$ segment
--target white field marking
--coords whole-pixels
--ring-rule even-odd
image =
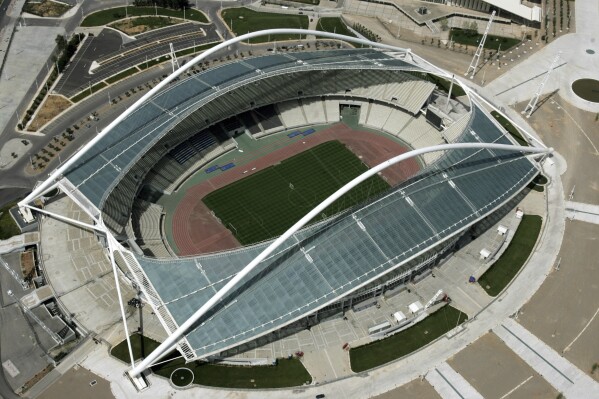
[[[573,117],[572,117],[566,109],[560,106],[559,102],[556,101],[556,104],[558,104],[558,109],[560,109],[564,111],[567,115],[574,123],[582,133],[589,142],[594,149],[596,155],[599,155],[599,151],[595,145],[586,133]]]
[[[531,375],[525,380],[516,386],[511,390],[501,397],[500,399],[503,399],[507,397],[530,380],[531,379],[534,377]]]
[[[599,312],[599,306],[596,311],[592,317],[585,326],[579,333],[570,343],[570,344],[566,346],[566,348],[562,351],[564,352],[569,351],[571,347],[584,332],[589,326],[591,322],[592,322]]]

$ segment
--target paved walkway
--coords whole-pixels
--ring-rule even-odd
[[[599,224],[599,205],[581,203],[568,201],[566,204],[566,215],[569,219],[573,219],[583,221],[590,223]]]
[[[509,317],[499,326],[493,330],[512,350],[541,375],[557,390],[569,398],[587,398],[599,396],[599,384],[559,354],[522,326]]]
[[[26,97],[28,93],[33,94],[30,90],[33,84],[33,90],[36,90],[36,78],[38,85],[42,83],[50,65],[47,65],[47,61],[55,47],[55,39],[58,34],[64,34],[64,29],[59,27],[46,27],[28,26],[16,28],[13,37],[2,71],[0,79],[0,132],[3,132],[11,118],[18,112],[21,121],[27,109],[26,105],[19,109],[22,98]]]
[[[483,396],[458,373],[445,362],[443,362],[434,369],[427,373],[426,380],[430,383],[443,399],[462,399],[466,398],[471,399],[483,399]]]
[[[528,100],[536,92],[555,56],[561,51],[561,59],[544,88],[543,94],[551,93],[558,90],[559,95],[576,107],[593,112],[599,112],[599,103],[592,103],[582,99],[573,93],[571,83],[578,79],[589,78],[599,79],[599,43],[598,39],[599,3],[595,0],[577,0],[575,4],[576,33],[564,35],[548,45],[488,85],[487,89],[500,100],[511,105]]]
[[[39,242],[39,232],[32,232],[18,235],[5,240],[0,240],[0,254],[9,253],[20,249],[24,249],[26,246],[35,244]]]

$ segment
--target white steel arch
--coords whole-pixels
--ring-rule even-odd
[[[203,305],[186,321],[149,355],[129,372],[130,376],[134,378],[138,376],[158,358],[173,346],[186,331],[190,328],[209,310],[219,301],[239,282],[261,262],[277,249],[280,245],[322,212],[326,208],[357,185],[387,168],[400,162],[426,153],[459,149],[488,149],[537,154],[548,154],[553,152],[553,148],[523,147],[514,145],[483,143],[459,143],[457,144],[447,144],[432,146],[410,151],[390,159],[366,171],[343,186],[313,209],[293,225],[283,234],[276,239]]]
[[[388,45],[354,37],[346,36],[334,33],[313,30],[297,29],[272,29],[253,32],[230,39],[215,46],[205,51],[188,62],[183,66],[175,71],[143,96],[108,125],[95,137],[73,156],[65,162],[58,168],[42,183],[37,187],[24,199],[18,204],[21,206],[30,202],[49,189],[49,187],[59,179],[69,167],[71,167],[77,160],[97,143],[115,127],[136,110],[145,102],[166,86],[199,62],[202,61],[220,50],[225,49],[232,44],[257,37],[280,34],[288,34],[311,35],[361,44],[378,48],[402,52],[410,55],[412,50]]]

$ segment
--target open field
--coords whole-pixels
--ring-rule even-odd
[[[185,16],[182,10],[176,10],[157,7],[137,7],[132,6],[128,7],[117,7],[96,12],[89,15],[82,21],[81,26],[86,27],[101,26],[109,24],[115,21],[135,16],[163,16],[172,17],[196,21],[196,22],[207,23],[208,21],[207,17],[201,12],[197,10],[185,10]]]
[[[505,251],[497,261],[479,278],[479,283],[484,290],[491,296],[496,296],[507,286],[527,260],[537,240],[542,224],[542,218],[537,215],[524,215],[523,218],[510,243]]]
[[[327,32],[335,33],[348,36],[356,37],[356,35],[350,31],[340,17],[323,17],[318,20],[317,30]]]
[[[484,335],[448,360],[448,364],[463,377],[485,398],[502,398],[519,399],[532,398],[556,398],[558,393],[549,383],[514,352],[499,338],[493,332]]]
[[[411,327],[387,338],[358,347],[350,349],[350,359],[352,370],[355,372],[365,371],[384,364],[409,354],[433,341],[444,334],[457,326],[467,320],[467,315],[448,305],[443,307],[423,320]]]
[[[180,355],[175,352],[166,356],[165,360],[173,359],[160,365],[152,367],[153,372],[168,379],[176,369],[183,367],[190,369],[194,375],[194,384],[218,387],[237,388],[276,388],[298,386],[311,381],[311,377],[299,360],[295,358],[289,359],[277,359],[277,364],[272,366],[229,366],[194,362],[187,364],[181,357],[175,358]],[[131,338],[132,349],[135,359],[142,358],[142,342],[143,344],[143,354],[150,354],[160,343],[146,337],[142,340],[138,334],[133,334]],[[126,340],[112,348],[111,354],[124,362],[130,363]]]
[[[203,201],[232,233],[243,246],[258,242],[280,235],[304,215],[343,185],[368,169],[354,154],[338,141],[330,141],[294,156],[253,175],[208,194]],[[349,192],[325,210],[323,216],[330,216],[361,202],[388,189],[389,185],[380,176],[373,176]]]
[[[222,11],[221,16],[223,20],[228,26],[231,31],[237,36],[256,31],[268,29],[281,28],[296,28],[307,29],[309,24],[307,15],[293,15],[258,12],[244,8],[230,8]],[[258,43],[276,40],[278,41],[299,39],[299,35],[274,35],[272,36],[266,36],[252,39],[250,43]]]

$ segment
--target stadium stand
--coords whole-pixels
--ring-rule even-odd
[[[268,133],[280,130],[284,126],[280,119],[273,105],[268,105],[257,109],[256,108],[253,112],[256,118],[259,122],[266,134]]]
[[[358,123],[362,125],[366,125],[366,121],[368,120],[371,104],[367,102],[362,102],[360,106],[359,120]]]
[[[380,104],[372,103],[370,107],[370,111],[366,120],[365,125],[374,129],[381,130],[388,119],[393,110],[390,106]]]
[[[393,135],[397,135],[398,132],[402,130],[405,125],[409,122],[412,116],[402,111],[397,109],[393,109],[390,114],[389,117],[381,129]]]
[[[332,100],[326,99],[328,100],[324,100],[324,104],[326,113],[326,119],[328,123],[335,123],[340,121],[340,106],[338,101]]]
[[[259,133],[261,133],[261,129],[258,123],[254,118],[251,111],[248,111],[238,115],[239,118],[247,130],[251,135],[255,135]]]
[[[304,112],[306,116],[306,118],[310,124],[325,124],[327,121],[324,108],[323,103],[321,99],[305,99],[303,103]]]
[[[300,105],[297,100],[290,100],[277,104],[278,111],[282,121],[286,129],[290,129],[301,126],[304,126],[308,124],[307,120],[305,118]]]

